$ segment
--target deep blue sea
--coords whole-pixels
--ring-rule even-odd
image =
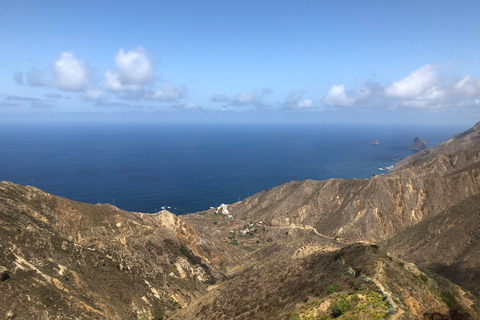
[[[431,147],[469,128],[464,126],[413,126],[330,124],[257,124],[253,125],[245,124],[77,124],[4,124],[0,125],[0,179],[26,185],[32,185],[53,194],[79,201],[94,203],[112,203],[122,209],[143,212],[156,212],[166,205],[173,213],[182,214],[199,211],[225,203],[233,203],[263,190],[294,180],[340,178],[366,178],[386,172],[378,169],[393,165],[401,158],[413,154],[409,149],[415,137],[420,136]],[[371,139],[378,139],[379,145],[367,144]]]

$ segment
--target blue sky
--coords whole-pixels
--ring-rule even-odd
[[[470,123],[480,120],[480,1],[219,1],[30,1],[18,0],[0,2],[0,120],[62,120],[215,121],[296,121],[444,122],[449,121]]]

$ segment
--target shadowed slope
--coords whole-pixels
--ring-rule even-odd
[[[475,195],[430,218],[423,221],[383,243],[381,247],[392,255],[414,263],[418,265],[435,271],[480,296],[480,195]]]

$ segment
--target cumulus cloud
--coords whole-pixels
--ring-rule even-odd
[[[291,91],[287,96],[284,103],[283,104],[283,108],[286,109],[293,109],[302,110],[313,109],[314,107],[314,101],[310,99],[303,99],[304,91]]]
[[[329,106],[353,106],[354,104],[354,99],[350,98],[348,98],[346,92],[345,87],[346,86],[342,84],[340,85],[333,85],[327,94],[322,101],[323,104]]]
[[[176,100],[182,98],[186,95],[186,90],[184,86],[180,86],[174,87],[171,83],[167,81],[163,81],[160,87],[153,92],[152,99],[154,100],[165,101],[169,101]]]
[[[140,47],[135,50],[126,52],[122,49],[117,53],[114,59],[115,64],[119,71],[119,77],[120,81],[124,84],[144,84],[150,82],[155,79],[155,75],[153,71],[152,64],[149,58],[145,49]]]
[[[114,56],[114,61],[117,71],[107,70],[104,75],[105,77],[105,88],[110,91],[116,93],[117,97],[121,99],[138,100],[154,100],[164,102],[177,100],[186,97],[186,88],[182,85],[176,86],[166,80],[161,81],[157,86],[157,78],[154,71],[154,65],[151,60],[147,51],[144,48],[140,47],[135,50],[126,51],[122,49]]]
[[[120,76],[118,73],[113,73],[112,71],[108,70],[105,73],[105,85],[108,90],[113,91],[119,92],[124,91],[137,91],[142,89],[142,84],[124,83],[121,81]]]
[[[137,91],[142,89],[144,85],[155,80],[155,75],[153,69],[153,65],[148,56],[148,54],[144,48],[140,47],[135,50],[128,51],[126,52],[122,49],[115,55],[114,60],[115,65],[119,72],[114,72],[108,69],[105,73],[105,83],[108,90],[115,91]]]
[[[414,71],[409,75],[403,79],[398,81],[394,82],[385,88],[385,93],[387,96],[399,98],[412,98],[418,96],[423,92],[428,89],[432,87],[436,83],[437,79],[433,65],[429,64]]]
[[[473,106],[480,97],[480,79],[474,80],[470,76],[466,76],[461,79],[448,83],[445,77],[437,78],[434,66],[428,64],[414,71],[404,78],[394,82],[386,86],[381,86],[378,82],[368,81],[361,87],[355,90],[347,91],[344,84],[334,85],[322,101],[324,105],[331,106],[356,107],[369,108],[388,108],[393,110],[399,107],[418,108],[429,109],[455,107]]]
[[[226,110],[227,107],[232,106],[240,107],[249,106],[253,106],[256,108],[262,108],[269,107],[272,105],[264,100],[273,90],[267,89],[262,90],[250,91],[246,91],[239,93],[232,97],[229,97],[223,94],[213,94],[210,99],[213,102],[219,102],[226,103],[222,110]]]
[[[90,89],[85,91],[80,97],[80,98],[86,102],[92,102],[94,106],[101,107],[126,107],[133,108],[137,106],[134,106],[134,105],[122,102],[114,101],[109,101],[107,96],[103,90],[99,89]]]
[[[268,107],[272,105],[264,100],[272,91],[269,89],[265,89],[260,91],[247,91],[236,95],[231,99],[227,102],[231,106],[248,106],[250,105],[259,108]]]
[[[420,95],[411,99],[403,101],[403,105],[417,108],[434,107],[441,107],[441,101],[445,94],[442,90],[436,87],[432,87]]]
[[[254,104],[259,101],[259,96],[257,93],[253,92],[242,92],[244,93],[237,94],[233,99],[231,102],[231,105],[238,106],[244,106]]]
[[[298,108],[303,109],[309,108],[313,107],[313,100],[309,99],[305,99],[303,100],[298,102]]]
[[[171,109],[175,111],[190,112],[204,112],[205,110],[204,108],[199,105],[195,104],[196,103],[188,102],[190,103],[178,104],[173,105]]]
[[[80,60],[76,59],[72,52],[62,52],[59,58],[55,62],[53,71],[55,80],[54,82],[56,87],[61,90],[70,91],[80,91],[85,89],[89,81],[90,77],[89,68],[86,63]]]
[[[472,80],[471,76],[467,75],[461,80],[453,84],[453,88],[455,92],[461,95],[476,95],[480,94],[480,78],[475,81]]]

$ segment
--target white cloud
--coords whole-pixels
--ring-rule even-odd
[[[258,98],[258,94],[254,92],[243,92],[245,93],[237,94],[231,102],[232,105],[237,106],[243,106],[247,105],[254,104],[257,102]]]
[[[286,109],[304,109],[302,110],[310,109],[314,108],[314,101],[310,99],[304,99],[302,98],[304,93],[304,91],[291,91],[287,96],[284,103],[283,104],[283,108]]]
[[[461,95],[473,95],[480,94],[480,79],[479,79],[475,82],[472,81],[471,77],[468,75],[461,80],[454,84],[453,83],[453,88],[455,92]]]
[[[141,85],[153,81],[155,77],[152,64],[145,49],[140,47],[135,50],[126,52],[122,49],[115,55],[114,62],[119,71],[118,76],[119,81],[124,85]]]
[[[61,90],[72,91],[79,91],[85,89],[88,83],[90,77],[88,68],[86,64],[82,61],[76,59],[72,53],[68,52],[61,52],[59,59],[55,63],[53,71],[54,71],[55,83],[54,81],[56,87]],[[28,74],[27,77],[28,80]]]
[[[176,86],[165,80],[161,82],[159,87],[155,86],[157,78],[153,69],[153,64],[150,59],[147,52],[144,48],[140,47],[135,50],[125,52],[122,48],[114,57],[114,61],[117,71],[107,70],[105,73],[105,88],[116,93],[118,98],[122,99],[137,100],[147,100],[170,101],[180,99],[186,97],[186,89],[183,85]]]
[[[313,100],[309,99],[305,99],[301,101],[300,101],[297,103],[298,107],[304,109],[313,107]]]
[[[114,60],[115,65],[118,69],[118,73],[108,70],[105,73],[105,85],[108,90],[117,92],[126,91],[138,91],[142,90],[144,85],[155,80],[155,76],[152,64],[145,49],[140,47],[135,50],[126,52],[122,49],[115,55]]]
[[[194,103],[190,102],[189,103],[181,104],[177,104],[173,106],[172,105],[172,110],[178,111],[193,112],[202,112],[206,110],[202,107]]]
[[[444,78],[438,79],[433,65],[426,65],[410,73],[408,76],[385,87],[382,86],[376,82],[368,81],[361,87],[353,91],[347,91],[344,85],[334,85],[322,101],[324,105],[333,106],[351,106],[365,108],[382,108],[394,110],[401,106],[415,108],[427,108],[431,109],[438,108],[459,107],[472,104],[476,95],[480,95],[480,81],[474,81],[468,76],[459,81],[448,84]]]
[[[270,89],[264,89],[259,92],[257,91],[248,91],[238,94],[232,99],[229,101],[229,105],[234,106],[245,106],[252,105],[258,108],[269,107],[270,105],[269,103],[264,101],[265,97],[272,92]]]
[[[117,92],[128,91],[138,91],[142,90],[144,85],[155,80],[155,76],[152,64],[145,49],[140,47],[135,50],[126,52],[122,49],[115,55],[114,60],[115,65],[119,71],[116,73],[108,69],[105,73],[105,85],[108,90]]]
[[[341,84],[342,85],[333,85],[330,90],[326,96],[322,101],[322,103],[328,106],[353,106],[354,104],[354,99],[348,98],[346,94],[345,85]]]
[[[161,86],[153,92],[152,99],[156,100],[165,101],[169,101],[179,99],[184,97],[186,93],[186,90],[184,86],[180,86],[174,87],[171,83],[167,81],[163,81]]]
[[[395,82],[385,88],[385,93],[387,96],[401,98],[412,98],[420,95],[424,91],[432,87],[436,83],[437,79],[433,65],[429,64],[414,71],[409,75],[403,79]]]
[[[126,84],[121,82],[119,75],[109,70],[108,69],[105,73],[105,85],[108,90],[113,91],[119,92],[120,91],[137,91],[142,89],[142,85],[136,84]]]
[[[402,101],[403,105],[418,108],[434,107],[438,107],[442,106],[441,101],[445,94],[442,90],[436,87],[432,87],[424,92],[423,94],[418,96],[413,99]]]

